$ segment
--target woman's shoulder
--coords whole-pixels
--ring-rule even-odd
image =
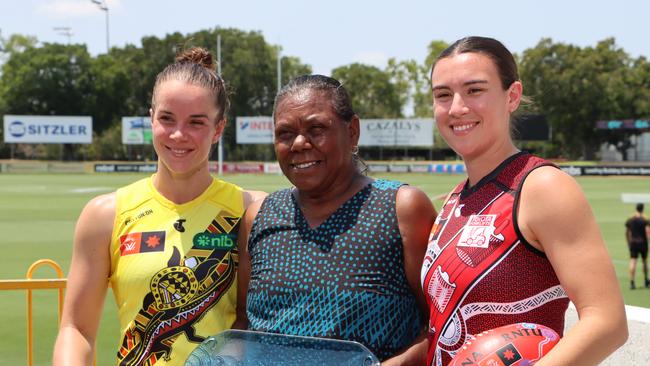
[[[254,198],[251,202],[249,209],[255,209],[255,211],[284,210],[292,204],[291,195],[292,188],[285,188],[273,192],[269,194],[265,192],[255,191]]]
[[[250,222],[257,221],[256,227],[265,226],[264,222],[268,223],[267,219],[273,221],[280,218],[289,219],[293,213],[293,201],[291,198],[291,188],[286,188],[268,194],[264,194],[248,206],[246,214],[247,218]]]
[[[291,196],[292,192],[295,188],[283,188],[270,193],[266,198],[266,200],[277,200],[284,201],[288,200]]]
[[[147,196],[147,197],[151,195],[153,184],[150,177],[146,177],[119,188],[115,192],[115,200],[125,200],[129,201],[140,200],[144,197]]]
[[[423,207],[428,207],[431,205],[431,201],[425,192],[419,188],[401,181],[385,179],[374,179],[370,184],[376,193],[387,199],[395,199],[396,206],[402,206],[403,210],[408,209],[410,212],[409,206],[413,210],[417,210]],[[390,193],[387,195],[384,193]]]
[[[578,218],[585,217],[591,215],[589,204],[578,182],[565,172],[553,166],[542,166],[532,171],[522,185],[518,214],[518,224],[527,240],[532,243],[530,239],[537,236],[526,233],[530,231],[543,231],[551,227],[558,227],[568,222],[574,222]]]
[[[415,214],[423,214],[431,212],[436,213],[432,201],[425,192],[417,187],[409,185],[403,185],[399,187],[396,198],[396,204],[398,207],[398,212],[412,212]]]
[[[91,231],[106,232],[111,233],[116,213],[116,192],[111,192],[109,193],[100,195],[93,198],[86,204],[81,213],[78,221],[79,229],[84,229],[85,225],[89,227],[85,229],[94,229]]]
[[[94,211],[102,212],[108,210],[114,210],[116,202],[117,191],[113,191],[108,193],[96,196],[89,200],[87,204],[86,203],[86,208],[90,209]]]
[[[403,186],[407,186],[407,183],[402,182],[400,181],[380,178],[378,179],[373,179],[371,183],[372,186],[377,189],[382,190],[396,190]]]
[[[555,215],[562,214],[557,211],[567,211],[568,208],[574,206],[583,206],[586,202],[581,188],[575,179],[563,171],[554,166],[541,166],[531,171],[522,184],[520,203],[520,207],[533,206],[535,212],[541,210],[551,212]]]
[[[257,203],[261,203],[268,195],[267,193],[263,191],[245,190],[243,191],[244,203],[244,209],[247,210],[254,204]]]
[[[145,177],[130,183],[121,187],[117,189],[117,192],[131,191],[135,190],[139,190],[148,189],[150,183],[152,179],[151,175],[150,177]]]
[[[572,189],[579,188],[577,183],[574,178],[554,165],[540,165],[531,171],[527,176],[524,183],[527,189],[539,191],[540,194],[550,194],[557,193],[555,189]],[[553,189],[549,189],[549,187],[553,187]]]

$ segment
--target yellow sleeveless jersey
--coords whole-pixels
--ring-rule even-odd
[[[206,337],[230,328],[235,320],[236,304],[236,271],[238,263],[237,236],[240,219],[244,211],[242,189],[236,186],[216,179],[200,196],[190,202],[178,205],[163,197],[154,187],[150,176],[116,191],[116,216],[111,244],[111,270],[110,281],[117,304],[122,338],[117,355],[119,365],[183,365],[190,352]]]

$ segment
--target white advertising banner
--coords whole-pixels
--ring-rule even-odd
[[[360,135],[359,146],[412,146],[429,147],[433,146],[433,119],[362,119],[360,122]]]
[[[28,115],[4,115],[4,143],[67,143],[88,144],[92,143],[92,117],[88,116],[50,116]]]
[[[122,117],[122,144],[152,144],[152,139],[151,118],[146,116],[129,116],[125,117]]]
[[[236,142],[239,144],[269,144],[273,143],[273,119],[269,116],[257,116],[253,117],[236,117]]]

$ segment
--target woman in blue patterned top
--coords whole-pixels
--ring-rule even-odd
[[[247,251],[240,254],[240,304],[247,297],[247,309],[239,314],[242,318],[247,316],[250,329],[284,334],[325,337],[357,341],[369,348],[386,364],[423,364],[426,356],[424,301],[419,282],[419,272],[436,211],[428,198],[420,189],[393,181],[372,179],[362,174],[357,165],[359,118],[353,111],[347,91],[337,80],[319,75],[297,77],[284,87],[276,97],[274,115],[274,146],[281,169],[294,187],[273,193],[262,202],[248,209],[246,222],[252,222]]]

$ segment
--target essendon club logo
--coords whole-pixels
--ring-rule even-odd
[[[143,232],[129,233],[120,237],[120,255],[122,256],[140,253],[153,252],[160,252],[164,251],[165,237],[165,231],[156,231],[154,232]]]
[[[464,228],[459,240],[457,246],[481,248],[488,248],[490,238],[493,234],[495,229],[494,224],[497,215],[491,214],[493,215],[471,215],[467,223]]]
[[[502,365],[507,366],[515,364],[515,363],[523,358],[515,346],[511,342],[496,351],[496,355],[499,359]]]

